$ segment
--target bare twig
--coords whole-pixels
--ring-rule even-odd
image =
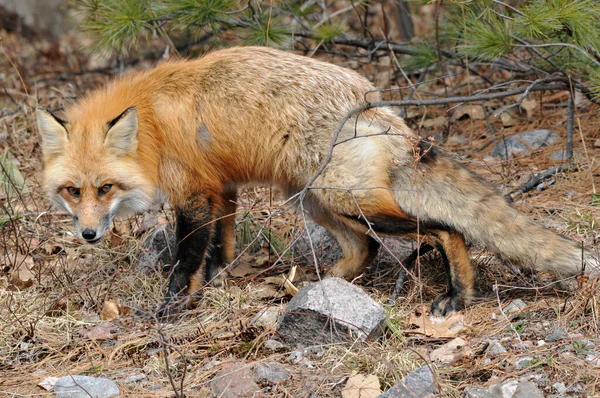
[[[515,191],[505,196],[507,200],[512,202],[515,198],[527,192],[537,186],[544,179],[570,169],[573,167],[571,164],[564,164],[560,166],[553,166],[545,171],[534,176],[526,183],[522,185]]]

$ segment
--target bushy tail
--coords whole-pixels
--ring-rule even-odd
[[[446,225],[460,232],[471,242],[482,246],[499,255],[502,259],[525,266],[534,266],[537,270],[551,272],[562,277],[578,274],[584,269],[586,273],[600,273],[600,268],[597,253],[582,249],[581,245],[538,225],[510,206],[503,197],[480,178],[450,158],[432,152],[427,155],[429,159],[422,159],[414,170],[403,168],[398,173],[398,203],[404,210],[418,216],[421,220]],[[411,185],[414,189],[405,189]]]

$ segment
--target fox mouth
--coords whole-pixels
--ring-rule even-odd
[[[84,240],[87,242],[85,243],[92,244],[96,244],[102,240],[102,236],[101,236],[99,237],[98,237],[94,239],[88,240]]]

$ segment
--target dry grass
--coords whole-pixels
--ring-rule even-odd
[[[443,276],[435,255],[423,260],[421,281],[410,281],[406,294],[393,305],[387,304],[397,270],[374,270],[363,279],[368,293],[387,308],[388,332],[377,342],[325,346],[307,355],[308,362],[294,363],[287,359],[292,349],[271,351],[263,343],[276,335],[274,330],[252,326],[252,317],[269,306],[282,306],[287,300],[281,289],[268,298],[256,293],[267,276],[277,276],[289,268],[293,258],[285,256],[270,268],[257,269],[254,275],[232,280],[226,289],[205,289],[202,304],[170,323],[158,322],[153,315],[166,288],[166,273],[135,268],[143,239],[153,230],[137,233],[141,218],[116,223],[113,236],[97,246],[86,246],[72,235],[69,217],[48,211],[48,204],[36,181],[40,166],[38,141],[28,106],[40,102],[56,108],[106,80],[106,76],[95,74],[43,80],[47,74],[65,73],[85,65],[84,56],[69,49],[76,48],[68,39],[60,51],[53,51],[48,43],[25,43],[14,37],[5,37],[0,63],[6,76],[2,83],[6,93],[0,97],[0,155],[8,151],[16,161],[5,161],[3,175],[23,174],[25,184],[0,188],[1,256],[0,294],[0,394],[8,396],[44,395],[37,383],[49,376],[80,374],[104,376],[119,382],[124,396],[173,396],[169,375],[178,386],[183,377],[186,396],[205,396],[210,378],[230,361],[251,362],[272,360],[285,363],[295,377],[271,390],[270,396],[292,397],[305,396],[312,391],[322,397],[337,397],[351,372],[378,375],[382,388],[388,388],[410,371],[429,361],[429,352],[445,342],[407,333],[410,313],[444,289]],[[572,395],[599,396],[600,369],[587,357],[599,351],[600,289],[597,282],[581,280],[581,288],[567,293],[559,291],[542,276],[515,269],[473,249],[474,261],[478,264],[477,299],[464,313],[467,326],[463,333],[474,354],[436,372],[443,396],[458,397],[466,385],[487,385],[509,377],[538,375],[537,384],[550,394],[554,382],[582,387]],[[515,205],[539,221],[589,245],[597,244],[600,207],[592,202],[592,194],[599,185],[598,149],[593,149],[593,142],[600,137],[596,107],[578,113],[586,142],[576,141],[579,169],[556,177],[556,183],[545,190],[525,195]],[[509,191],[551,164],[547,155],[561,149],[562,143],[538,150],[526,158],[501,162],[486,157],[476,150],[492,139],[484,121],[467,119],[456,122],[455,134],[469,138],[465,141],[450,141],[445,147],[471,159],[469,167]],[[274,208],[268,189],[248,190],[241,196],[240,230],[257,232],[246,225],[261,225]],[[497,120],[492,121],[499,135],[545,127],[562,131],[563,109],[540,107],[543,113],[505,130]],[[269,224],[284,247],[302,231],[294,213],[274,217]],[[522,311],[502,316],[501,307],[517,297],[529,304]],[[118,304],[120,314],[108,324],[100,318],[106,302]],[[494,357],[484,351],[490,339],[499,340],[508,352]],[[556,326],[565,329],[565,339],[541,344]],[[512,363],[525,356],[532,357],[528,366],[518,370]],[[301,274],[306,281],[314,278],[314,270],[304,265]],[[123,383],[127,375],[145,375],[139,383]],[[23,76],[28,93],[7,58],[9,56]],[[428,118],[443,114],[441,109],[428,109]],[[440,87],[433,83],[422,91],[434,91]],[[258,254],[249,254],[240,261],[249,261]],[[252,222],[242,215],[252,213]],[[419,116],[410,121],[419,124]]]

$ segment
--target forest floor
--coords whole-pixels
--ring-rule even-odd
[[[273,254],[303,232],[292,211],[270,218],[267,230],[277,243],[268,245],[266,236],[238,259],[237,269],[225,289],[206,288],[201,305],[167,324],[152,317],[166,289],[166,273],[138,266],[144,239],[173,218],[168,210],[115,223],[112,235],[96,246],[85,245],[74,235],[69,216],[52,210],[39,185],[41,156],[32,107],[40,104],[56,110],[114,76],[101,60],[93,61],[78,49],[81,44],[67,37],[59,43],[25,39],[3,32],[0,56],[0,155],[4,171],[0,183],[0,248],[0,396],[43,396],[49,393],[37,384],[47,378],[76,374],[105,377],[118,382],[123,396],[175,396],[172,385],[182,386],[186,396],[210,396],[210,380],[230,363],[249,367],[258,362],[279,362],[293,376],[285,382],[263,388],[265,396],[298,397],[338,397],[354,374],[375,375],[383,392],[407,374],[426,363],[434,366],[442,397],[459,397],[467,387],[489,386],[512,377],[532,380],[543,393],[567,396],[600,396],[600,285],[580,277],[580,288],[562,292],[544,275],[527,272],[501,262],[476,247],[470,251],[478,270],[475,302],[459,314],[463,327],[453,335],[434,336],[412,332],[411,319],[445,288],[443,270],[436,255],[423,258],[420,279],[408,282],[403,294],[393,305],[388,302],[399,269],[374,269],[355,282],[387,310],[387,332],[378,341],[325,345],[298,360],[293,359],[294,347],[265,345],[278,337],[271,325],[255,325],[252,318],[269,308],[282,308],[290,297],[280,282],[292,265],[299,265],[298,282],[315,280],[314,265],[296,263],[293,257]],[[442,147],[460,157],[466,166],[497,186],[504,193],[512,192],[536,174],[561,163],[549,157],[565,148],[566,91],[531,95],[527,112],[507,120],[491,117],[492,110],[516,101],[510,98],[484,104],[490,115],[488,125],[480,106],[409,108],[406,120],[425,137],[432,135],[452,117],[452,132]],[[600,186],[600,122],[597,105],[578,100],[575,124],[575,167],[545,180],[543,185],[515,199],[514,206],[542,225],[597,250],[599,238],[600,201],[596,195]],[[237,228],[238,252],[251,241],[281,200],[274,187],[246,187],[240,196]],[[494,140],[489,124],[499,139],[526,131],[545,128],[559,132],[561,140],[508,161],[489,156]],[[465,349],[448,365],[432,362],[431,353],[457,336],[465,340]],[[445,79],[453,93],[470,92],[481,84],[477,77],[462,75]],[[358,70],[383,87],[389,87],[389,65],[367,65]],[[436,80],[420,85],[417,97],[444,94],[444,81]],[[524,304],[511,312],[506,306],[518,299]],[[143,60],[126,69],[143,68],[152,64]],[[320,57],[350,67],[357,66],[347,61]],[[325,271],[331,264],[319,264]]]

